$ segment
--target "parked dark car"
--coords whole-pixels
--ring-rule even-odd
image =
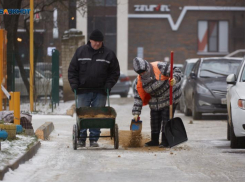
[[[187,113],[192,113],[193,119],[201,119],[203,113],[227,113],[226,100],[227,86],[226,81],[226,77],[230,74],[235,74],[240,64],[241,64],[242,58],[225,58],[220,57],[216,58],[200,58],[194,66],[187,80],[186,86],[184,93],[184,97],[186,104]]]
[[[111,90],[110,94],[113,95],[118,94],[122,97],[127,97],[129,90],[131,86],[131,82],[128,76],[121,72],[120,75],[118,82],[117,82]]]
[[[179,105],[179,109],[180,111],[186,113],[184,114],[188,115],[185,102],[184,92],[188,76],[189,76],[192,69],[194,65],[198,60],[198,58],[191,58],[193,59],[189,59],[185,60],[183,68],[183,76],[181,80],[181,86],[182,96],[180,98]]]

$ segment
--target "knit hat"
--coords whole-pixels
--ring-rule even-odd
[[[89,39],[91,40],[98,41],[103,41],[104,37],[101,31],[97,29],[95,29],[95,31],[94,29],[90,35]]]
[[[133,60],[133,67],[135,72],[139,74],[145,72],[147,69],[148,62],[141,58],[137,57],[136,56]]]

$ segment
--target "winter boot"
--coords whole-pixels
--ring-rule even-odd
[[[86,141],[82,140],[78,140],[78,146],[82,147],[86,147]]]
[[[158,146],[159,144],[159,133],[151,133],[151,141],[150,141],[146,143],[145,142],[145,147]]]
[[[169,145],[167,139],[165,135],[166,134],[162,132],[162,141],[159,146],[161,148],[165,148],[169,147]]]
[[[90,147],[99,147],[99,144],[96,142],[98,141],[90,140]]]

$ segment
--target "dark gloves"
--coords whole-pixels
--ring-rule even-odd
[[[112,88],[111,85],[112,84],[106,83],[105,85],[105,89],[109,89],[110,90]]]
[[[77,92],[78,87],[74,86],[73,85],[72,90],[74,93],[76,89]]]
[[[108,83],[105,84],[105,90],[107,94],[107,90],[109,90],[110,93],[111,89],[111,85]]]

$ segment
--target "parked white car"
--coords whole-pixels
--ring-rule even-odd
[[[36,63],[36,70],[43,74],[45,78],[52,79],[52,63],[48,62],[40,62]],[[62,99],[63,99],[63,83],[62,70],[62,66],[59,66],[59,98]]]
[[[228,85],[227,89],[227,93],[226,97],[227,101],[228,119],[227,126],[227,139],[231,141],[231,148],[245,148],[245,56],[243,60],[243,61],[236,74],[230,74],[227,78],[226,80]]]

